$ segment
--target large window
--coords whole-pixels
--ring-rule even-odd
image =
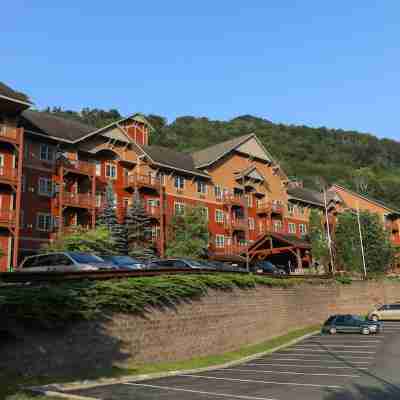
[[[175,188],[179,190],[183,190],[185,185],[185,178],[181,176],[177,175],[178,176],[175,176],[174,182]]]
[[[95,170],[96,176],[101,176],[101,169],[102,165],[100,160],[95,160]]]
[[[296,224],[293,223],[289,223],[288,225],[288,229],[289,233],[294,234],[296,233]]]
[[[299,230],[302,235],[305,235],[307,232],[307,228],[306,224],[299,224]]]
[[[218,248],[224,248],[225,246],[225,236],[223,235],[219,235],[217,234],[215,238],[215,246]]]
[[[116,179],[117,177],[117,169],[116,165],[109,163],[107,163],[106,166],[106,177],[110,178],[111,179]]]
[[[53,183],[51,179],[47,178],[40,177],[39,180],[39,186],[38,191],[39,195],[46,196],[52,196],[53,192]]]
[[[185,213],[185,203],[181,202],[176,202],[175,201],[174,206],[175,215],[184,215]]]
[[[44,161],[47,161],[52,162],[54,159],[54,151],[53,147],[47,144],[41,144],[40,147],[40,159]]]
[[[200,194],[206,194],[207,192],[207,184],[203,181],[197,181],[197,192]]]
[[[219,209],[216,209],[215,216],[215,218],[216,222],[221,224],[224,223],[225,218],[224,213],[224,211]]]
[[[52,227],[52,215],[50,214],[42,213],[38,213],[37,216],[37,230],[40,231],[51,231]]]

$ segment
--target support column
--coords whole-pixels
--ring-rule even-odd
[[[63,232],[63,222],[64,224],[63,217],[63,203],[64,183],[64,168],[62,164],[61,163],[59,170],[60,181],[59,185],[59,235],[61,236]]]
[[[91,187],[92,193],[92,201],[91,220],[91,226],[93,230],[95,228],[96,220],[96,176],[95,171],[91,178],[92,180],[92,189]]]
[[[296,251],[297,256],[297,260],[298,268],[301,269],[302,269],[302,265],[301,252],[299,248],[297,248]]]
[[[165,199],[165,190],[164,186],[163,186],[160,181],[160,199],[159,197],[160,205],[160,255],[162,259],[165,255],[165,218],[166,220],[164,203]]]
[[[15,213],[15,231],[14,235],[13,258],[12,265],[15,269],[18,265],[19,240],[20,232],[20,223],[21,201],[22,193],[21,193],[23,165],[24,145],[24,132],[23,128],[18,128],[19,134],[18,160],[17,175],[17,188],[16,192]]]

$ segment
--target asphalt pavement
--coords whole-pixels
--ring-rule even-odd
[[[216,400],[220,399],[265,400],[381,400],[400,399],[400,322],[385,322],[383,333],[372,335],[351,334],[317,335],[310,337],[292,346],[255,360],[231,367],[216,370],[137,382],[134,381],[85,389],[65,391],[63,392],[100,400],[151,400],[155,399],[170,400]]]

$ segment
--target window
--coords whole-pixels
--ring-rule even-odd
[[[282,221],[278,220],[274,220],[273,225],[273,230],[276,232],[278,232],[282,230]]]
[[[303,235],[307,233],[307,228],[306,224],[299,224],[299,229],[301,234]]]
[[[288,204],[288,212],[290,215],[294,215],[295,211],[295,206],[293,204],[289,203]]]
[[[158,178],[161,185],[165,185],[165,174],[162,172],[158,172],[157,174],[157,178]]]
[[[148,199],[147,204],[148,202],[148,207],[151,208],[155,208],[160,206],[160,200],[158,199]]]
[[[40,147],[40,159],[44,161],[47,161],[52,162],[54,158],[54,151],[52,147],[47,144],[41,144]]]
[[[219,186],[215,186],[214,189],[214,194],[216,199],[218,200],[222,200],[222,188]]]
[[[0,154],[0,167],[4,167],[5,154],[4,156],[4,154]]]
[[[207,192],[207,184],[203,181],[197,181],[197,192],[201,194],[206,194]]]
[[[46,196],[52,196],[53,192],[53,183],[51,179],[47,178],[40,177],[39,180],[39,187],[38,189],[39,195]]]
[[[95,170],[96,176],[101,176],[101,161],[99,160],[95,160]]]
[[[245,195],[245,198],[247,207],[251,207],[253,206],[253,202],[252,199],[253,201],[252,195]]]
[[[200,210],[202,216],[208,221],[209,217],[208,207],[202,207]]]
[[[106,166],[106,177],[113,179],[116,179],[117,175],[117,169],[115,165],[110,163],[107,163]]]
[[[216,209],[215,215],[215,219],[217,223],[224,223],[225,218],[224,213],[224,211],[219,209]]]
[[[217,234],[215,238],[215,246],[218,248],[224,248],[225,246],[225,239],[224,235],[219,235]]]
[[[249,217],[248,220],[249,229],[252,230],[256,229],[255,228],[255,222],[253,217]]]
[[[175,177],[174,184],[176,189],[181,190],[183,190],[184,189],[185,181],[184,177],[178,175],[176,176]]]
[[[51,214],[39,213],[37,215],[37,230],[40,231],[44,231],[46,232],[51,230],[52,228],[52,216]]]
[[[185,213],[185,204],[182,202],[176,202],[175,201],[174,206],[175,215],[184,215]]]
[[[296,224],[293,223],[289,223],[288,225],[288,229],[289,233],[294,234],[296,233]]]

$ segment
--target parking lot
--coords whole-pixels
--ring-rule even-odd
[[[384,322],[384,333],[376,335],[347,334],[327,336],[316,335],[308,338],[294,345],[255,360],[232,367],[199,373],[185,374],[172,377],[137,382],[133,381],[64,392],[94,399],[110,400],[189,399],[199,400],[214,399],[271,400],[312,400],[316,399],[333,400],[362,399],[400,399],[400,391],[400,323],[392,322]]]

